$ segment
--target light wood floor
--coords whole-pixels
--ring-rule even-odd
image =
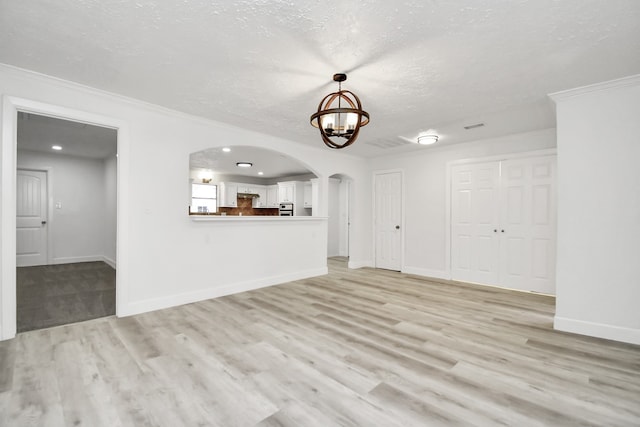
[[[0,342],[0,425],[7,426],[271,426],[427,426],[436,425],[589,426],[640,426],[640,347],[552,331],[553,298],[467,285],[436,283],[414,276],[371,269],[347,270],[342,262],[330,261],[330,275],[122,319],[109,317],[61,327],[21,333],[13,340]]]

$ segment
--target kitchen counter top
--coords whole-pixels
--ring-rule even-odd
[[[228,216],[216,215],[190,215],[189,217],[192,221],[201,222],[222,222],[226,221],[239,222],[243,221],[252,222],[262,222],[293,221],[308,221],[327,220],[329,217],[309,216],[236,216],[226,215]]]

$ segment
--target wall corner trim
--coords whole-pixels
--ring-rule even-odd
[[[554,316],[554,329],[560,331],[574,333],[593,337],[606,339],[633,344],[640,345],[640,329],[629,328],[613,325],[585,321],[557,316]]]

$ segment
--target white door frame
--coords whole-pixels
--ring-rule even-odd
[[[345,192],[343,202],[344,202],[343,206],[346,217],[345,220],[345,229],[346,235],[344,238],[344,242],[345,246],[344,251],[346,253],[346,257],[349,258],[350,244],[349,240],[350,238],[350,231],[351,215],[350,211],[351,207],[351,192],[352,178],[343,178],[342,181],[343,187]]]
[[[373,247],[372,259],[373,267],[376,267],[376,226],[375,222],[376,204],[376,179],[378,175],[382,175],[390,173],[399,173],[401,180],[401,213],[400,218],[401,222],[400,237],[400,271],[404,271],[405,240],[405,188],[406,188],[403,169],[389,169],[387,170],[379,170],[373,171],[372,178],[372,213],[373,211],[372,220],[372,249]]]
[[[0,340],[15,338],[17,325],[16,290],[16,202],[17,160],[17,125],[18,111],[36,114],[117,129],[117,146],[118,150],[117,169],[117,228],[116,261],[117,265],[116,276],[116,316],[126,315],[128,300],[128,232],[128,219],[124,213],[128,211],[129,189],[129,132],[127,123],[118,119],[55,105],[4,95],[2,102],[2,129],[0,155],[0,293]]]
[[[453,166],[464,164],[481,163],[495,161],[499,161],[522,158],[542,156],[557,155],[557,150],[554,148],[550,149],[538,150],[516,153],[467,159],[463,159],[447,162],[446,170],[445,191],[446,198],[445,233],[445,255],[446,279],[451,280],[452,276],[451,269],[451,235],[452,231],[451,218],[451,185],[452,175],[451,170]]]

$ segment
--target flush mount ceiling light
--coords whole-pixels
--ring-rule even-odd
[[[51,148],[54,150],[58,151],[62,150],[62,147],[59,145],[53,145]]]
[[[253,164],[249,162],[237,162],[236,165],[238,167],[245,168],[249,168],[253,166]]]
[[[323,141],[329,148],[338,149],[344,148],[352,144],[357,138],[360,128],[369,123],[369,114],[362,110],[361,102],[357,96],[349,91],[341,89],[341,83],[347,79],[347,74],[334,74],[333,80],[339,83],[339,91],[331,93],[323,98],[318,107],[318,111],[310,116],[310,121],[313,126],[319,128]],[[337,142],[344,139],[343,143]]]
[[[420,135],[422,136],[418,136],[417,140],[418,144],[425,145],[429,145],[433,144],[437,142],[439,138],[437,135]]]

